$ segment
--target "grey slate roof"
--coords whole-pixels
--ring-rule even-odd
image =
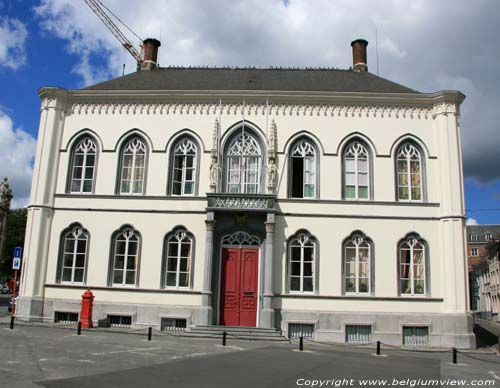
[[[239,91],[300,91],[347,92],[400,93],[419,93],[419,92],[380,77],[368,72],[356,72],[352,70],[320,69],[290,69],[274,68],[268,69],[246,68],[182,68],[171,67],[167,68],[158,68],[150,71],[146,70],[140,71],[87,87],[86,90],[214,90]]]
[[[483,243],[487,242],[485,238],[485,234],[491,234],[494,239],[498,239],[500,235],[500,224],[494,224],[490,225],[466,225],[467,233],[467,241],[471,243]],[[477,241],[472,241],[470,235],[477,235]]]

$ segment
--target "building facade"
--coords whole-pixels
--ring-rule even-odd
[[[498,320],[498,314],[500,310],[500,277],[498,252],[495,252],[494,244],[500,240],[500,225],[467,225],[467,259],[468,259],[471,308],[477,316],[481,318]]]
[[[367,72],[365,40],[353,41],[353,69],[252,69],[158,68],[144,70],[80,90],[41,88],[42,111],[28,221],[18,318],[53,320],[58,312],[78,313],[83,290],[90,288],[95,296],[94,320],[116,315],[135,325],[167,326],[177,321],[189,326],[219,325],[275,328],[286,333],[301,328],[319,340],[343,342],[361,338],[396,344],[416,342],[433,346],[473,347],[474,339],[468,304],[462,164],[460,145],[459,107],[464,97],[459,91],[420,93]]]
[[[11,200],[13,196],[12,191],[8,182],[6,176],[0,184],[0,255],[2,255],[4,250],[5,241],[7,226],[7,220],[10,207]]]

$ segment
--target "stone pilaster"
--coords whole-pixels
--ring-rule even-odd
[[[205,268],[202,293],[202,299],[201,314],[199,324],[203,326],[207,326],[212,324],[213,315],[212,300],[212,291],[211,286],[213,263],[213,240],[215,228],[214,212],[208,212],[206,222],[206,229],[205,262]]]
[[[264,282],[262,303],[262,307],[260,315],[260,327],[271,328],[275,327],[275,313],[272,305],[273,289],[274,243],[274,229],[275,227],[274,214],[270,213],[267,217],[267,221],[265,223],[266,230],[265,251],[265,258],[263,267],[264,273]]]

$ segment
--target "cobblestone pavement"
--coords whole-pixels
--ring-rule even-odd
[[[299,353],[297,342],[242,341],[229,338],[227,347],[222,347],[220,338],[190,338],[154,332],[152,342],[147,341],[146,330],[132,332],[128,330],[99,330],[85,331],[79,337],[74,327],[34,326],[17,324],[12,331],[4,321],[0,328],[0,387],[94,388],[219,387],[286,387],[311,386],[314,379],[330,381],[329,386],[335,386],[335,381],[345,380],[343,386],[360,386],[360,379],[367,378],[388,379],[386,385],[390,385],[397,381],[399,385],[418,386],[418,379],[460,379],[489,381],[500,386],[500,356],[492,353],[458,353],[459,365],[451,365],[451,351],[433,352],[404,351],[382,348],[382,356],[374,356],[375,347],[363,348],[305,342],[305,351]]]

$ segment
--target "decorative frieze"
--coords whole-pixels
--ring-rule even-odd
[[[73,102],[68,109],[68,113],[76,114],[133,115],[215,115],[222,114],[248,117],[269,115],[274,116],[306,116],[376,118],[399,118],[426,119],[435,112],[436,108],[422,106],[386,105],[340,105],[318,104],[275,104],[271,105],[261,104],[238,104],[224,103],[220,105],[216,103],[205,104],[173,103],[124,103],[120,102],[110,103]]]
[[[274,210],[275,196],[271,195],[256,195],[234,194],[235,195],[227,194],[211,194],[207,194],[208,199],[207,208],[212,209],[241,210]]]

